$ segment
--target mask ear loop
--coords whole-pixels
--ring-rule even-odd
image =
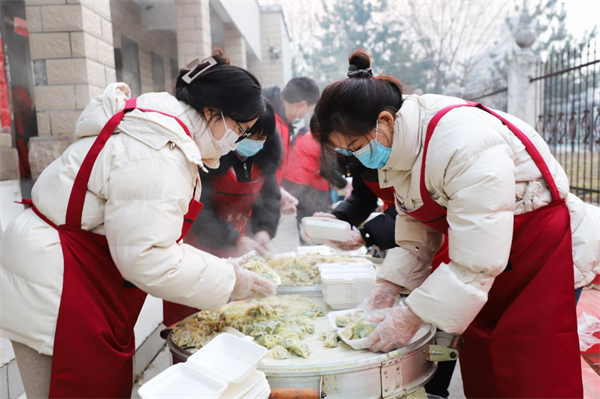
[[[379,128],[379,121],[377,118],[376,123],[376,131],[375,140],[377,143]],[[371,154],[373,153],[373,144],[369,143],[370,146]]]

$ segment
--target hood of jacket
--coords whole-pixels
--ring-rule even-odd
[[[146,112],[136,109],[126,114],[116,130],[130,136],[154,149],[159,149],[170,143],[176,145],[185,155],[189,161],[203,167],[201,151],[192,138],[188,136],[184,130],[174,118],[155,112]],[[75,137],[80,138],[97,136],[111,117],[124,109],[126,101],[131,97],[131,91],[125,83],[115,83],[107,86],[103,94],[93,99],[84,110],[77,121],[75,129]],[[182,121],[192,135],[200,134],[206,131],[206,124],[193,108],[179,101],[171,95],[165,92],[142,94],[137,101],[137,107],[161,112],[175,117]]]

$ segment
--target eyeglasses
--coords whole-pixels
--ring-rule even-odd
[[[252,133],[250,130],[253,128],[251,127],[247,129],[249,130],[245,130],[238,122],[234,120],[235,121],[237,125],[239,130],[240,136],[235,142],[236,144],[249,137],[253,134]]]

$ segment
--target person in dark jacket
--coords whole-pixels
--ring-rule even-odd
[[[275,129],[273,109],[269,105],[265,116],[261,116],[249,132],[250,136],[240,142],[236,150],[220,158],[219,168],[200,172],[202,191],[200,200],[203,204],[203,208],[185,238],[186,243],[223,258],[236,257],[254,250],[260,255],[267,255],[270,251],[270,241],[275,234],[280,218],[281,196],[276,174],[281,163],[283,151],[281,140]],[[191,307],[163,301],[163,317],[165,325],[171,325],[198,311]]]
[[[395,222],[397,211],[394,205],[394,195],[392,189],[380,189],[377,170],[369,169],[365,167],[353,157],[338,156],[339,165],[345,169],[347,177],[352,177],[352,193],[330,213],[322,212],[315,212],[314,216],[334,218],[345,221],[354,227],[350,241],[344,242],[330,242],[332,246],[344,250],[354,250],[364,246],[375,246],[382,250],[386,250],[396,246],[394,238]],[[368,221],[369,216],[378,209],[378,198],[383,201],[384,212]]]
[[[270,241],[275,234],[280,217],[281,196],[276,174],[282,160],[283,154],[281,139],[274,128],[262,136],[253,137],[241,142],[237,150],[221,158],[219,167],[206,173],[201,171],[202,188],[201,201],[204,206],[192,228],[191,232],[203,249],[221,257],[232,256],[254,250],[261,256],[270,253]],[[189,238],[188,243],[195,245]],[[249,146],[245,145],[244,141],[248,141]]]

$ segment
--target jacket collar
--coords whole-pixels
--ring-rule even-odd
[[[422,149],[425,134],[424,123],[425,112],[420,97],[416,95],[404,96],[404,101],[401,108],[396,115],[392,147],[392,151],[388,162],[382,169],[385,171],[389,170],[396,171],[407,171],[412,169]]]

